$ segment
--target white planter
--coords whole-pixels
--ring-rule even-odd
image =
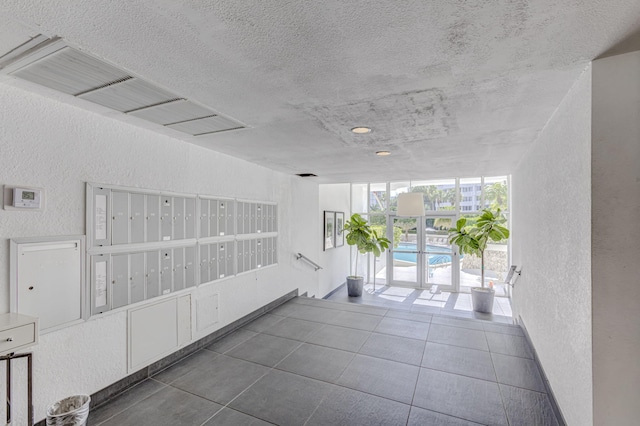
[[[471,291],[473,310],[477,312],[488,313],[492,313],[495,291],[494,289],[486,288],[480,288],[472,287]]]

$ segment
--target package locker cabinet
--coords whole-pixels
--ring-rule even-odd
[[[146,273],[145,264],[145,257],[144,253],[134,253],[129,255],[129,290],[130,298],[129,303],[132,304],[145,300],[145,277]]]
[[[181,290],[185,288],[185,274],[184,253],[187,248],[174,248],[173,251],[173,266],[172,270],[173,280],[173,290],[177,291]]]
[[[91,300],[91,314],[93,315],[102,313],[110,310],[110,305],[112,281],[112,275],[110,265],[111,256],[107,254],[91,255],[90,269],[91,277],[91,290],[90,294]]]
[[[203,200],[203,203],[209,203],[209,233],[204,237],[211,237],[218,236],[219,232],[219,200]]]
[[[277,243],[278,241],[276,237],[274,237],[273,240],[273,264],[277,264],[278,262],[278,254]]]
[[[251,267],[251,241],[249,240],[244,240],[243,242],[242,240],[243,248],[243,252],[244,250],[243,256],[244,270],[249,272],[252,268]]]
[[[130,243],[140,243],[145,242],[145,198],[144,194],[134,193],[130,193],[130,207],[128,216],[130,233],[128,239]]]
[[[251,208],[250,226],[251,232],[249,233],[257,233],[257,222],[256,224],[257,216],[257,204],[253,203],[251,203]]]
[[[227,276],[236,275],[235,266],[235,255],[234,257],[235,252],[236,244],[233,240],[227,243],[225,263],[226,272]]]
[[[209,222],[210,206],[208,200],[199,199],[200,209],[200,219],[199,234],[199,238],[205,238],[209,236]]]
[[[160,276],[161,294],[167,294],[172,291],[173,271],[172,249],[165,249],[161,251],[160,270]]]
[[[278,215],[278,209],[277,205],[274,205],[273,208],[272,227],[272,232],[278,232],[278,219],[277,221]]]
[[[271,248],[271,264],[276,264],[277,262],[276,251],[277,245],[277,241],[278,241],[277,237],[272,237]]]
[[[185,238],[185,199],[181,197],[173,197],[173,240],[180,240]]]
[[[205,283],[210,281],[209,276],[209,245],[203,244],[199,246],[200,260],[200,283]]]
[[[245,203],[244,206],[244,234],[249,234],[252,232],[251,219],[251,204],[249,203]]]
[[[251,245],[251,256],[250,254],[251,263],[249,267],[251,269],[256,269],[258,263],[257,260],[256,246],[257,248],[256,240],[248,240]]]
[[[161,198],[161,205],[160,209],[161,215],[160,219],[161,225],[161,241],[169,241],[173,239],[173,197],[165,196]]]
[[[264,206],[261,204],[256,204],[256,232],[259,233],[265,232],[264,228],[263,215],[263,210]]]
[[[217,243],[209,244],[209,281],[213,281],[219,279],[218,259],[219,255],[219,246]]]
[[[123,244],[127,244],[129,239],[129,192],[112,191],[112,218],[111,216],[112,224],[112,236],[111,240],[113,245]]]
[[[275,205],[271,205],[270,208],[270,232],[277,232],[277,206]]]
[[[244,217],[243,213],[244,203],[239,201],[237,202],[236,203],[236,210],[235,214],[236,218],[236,234],[240,235],[244,233]]]
[[[115,309],[129,304],[129,283],[130,279],[129,272],[129,254],[120,254],[118,255],[112,255],[111,259],[112,277],[112,289],[111,293],[112,297],[111,304],[111,308]]]
[[[272,265],[272,244],[273,238],[268,238],[264,240],[266,244],[264,252],[265,262],[266,265]]]
[[[261,221],[262,225],[262,232],[270,232],[269,215],[269,213],[270,205],[266,204],[262,204],[262,217]]]
[[[236,252],[236,273],[239,274],[245,272],[244,265],[244,260],[243,258],[244,254],[243,241],[238,241],[236,244],[237,249]]]
[[[235,202],[231,200],[226,201],[226,235],[236,235],[235,226]]]
[[[146,251],[146,266],[145,283],[146,299],[150,299],[160,295],[159,266],[159,253],[158,249],[153,251]]]
[[[160,196],[156,195],[146,195],[146,242],[156,242],[161,241],[160,234]]]
[[[255,268],[260,268],[263,266],[262,263],[262,249],[263,239],[256,239],[255,242]]]
[[[197,250],[196,246],[192,246],[188,247],[185,247],[184,252],[184,270],[185,268],[184,277],[185,288],[196,286],[196,268]]]
[[[218,208],[218,236],[225,236],[229,234],[227,227],[227,211],[229,208],[229,202],[226,200],[217,200]]]
[[[196,238],[196,228],[197,224],[196,219],[196,198],[185,198],[185,218],[184,216],[185,223],[185,239],[192,239]]]

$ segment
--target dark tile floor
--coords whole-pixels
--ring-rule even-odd
[[[162,425],[181,426],[244,425],[510,425],[557,425],[542,379],[519,326],[420,312],[416,312],[298,297],[125,392],[107,404],[92,411],[89,421],[90,426]]]

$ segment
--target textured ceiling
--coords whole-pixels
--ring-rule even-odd
[[[36,34],[57,35],[69,43],[189,99],[193,99],[247,125],[247,129],[193,138],[159,126],[148,128],[289,174],[313,172],[318,182],[380,181],[401,179],[510,174],[588,63],[639,30],[640,4],[639,0],[456,0],[452,1],[418,0],[393,1],[301,0],[222,1],[210,0],[146,0],[111,2],[100,0],[4,0],[0,6],[0,55]],[[374,128],[368,135],[353,135],[348,129],[362,125]],[[88,108],[87,101],[62,97],[67,102]],[[375,157],[377,150],[390,150],[391,157]],[[103,112],[113,118],[137,123],[116,114]],[[3,84],[16,84],[5,76]]]

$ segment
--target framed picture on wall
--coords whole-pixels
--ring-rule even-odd
[[[344,245],[344,234],[343,230],[344,224],[344,212],[335,212],[335,247],[340,247]]]
[[[324,211],[324,235],[323,242],[324,240],[323,250],[327,250],[335,247],[335,212],[331,211]]]

